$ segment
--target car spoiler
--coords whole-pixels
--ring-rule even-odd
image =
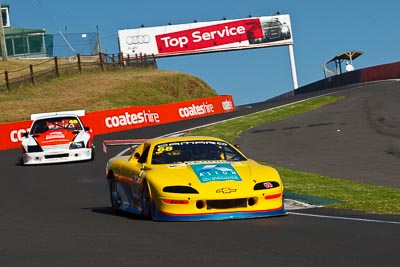
[[[35,120],[41,117],[58,116],[58,115],[62,116],[67,115],[75,115],[81,117],[85,116],[86,113],[85,110],[74,110],[72,111],[65,111],[55,112],[41,113],[31,114],[31,120]]]
[[[106,153],[107,153],[107,146],[129,146],[133,151],[133,147],[135,147],[145,142],[150,139],[127,139],[125,140],[104,140],[103,143],[103,152]]]
[[[133,149],[133,148],[151,139],[124,139],[122,140],[104,140],[103,143],[103,152],[106,153],[107,153],[107,146],[129,146],[132,151]],[[158,137],[159,138],[167,137],[182,136],[186,134],[190,130],[184,130],[186,131],[182,131],[173,133]]]

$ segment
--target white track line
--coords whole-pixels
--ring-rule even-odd
[[[293,212],[287,212],[287,214],[303,216],[314,217],[322,218],[335,219],[341,220],[360,221],[366,222],[381,223],[392,224],[396,224],[400,225],[400,222],[394,221],[377,220],[369,219],[357,218],[347,217],[333,216],[321,215],[309,214]]]

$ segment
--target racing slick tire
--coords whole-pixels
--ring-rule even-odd
[[[150,194],[149,189],[147,182],[144,182],[142,192],[142,203],[143,217],[146,219],[152,219],[151,202]]]
[[[110,195],[111,205],[114,211],[118,211],[118,210],[121,205],[121,199],[117,190],[117,184],[115,179],[113,178],[115,177],[111,177],[109,180],[109,185]]]

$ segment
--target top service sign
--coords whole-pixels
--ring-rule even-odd
[[[157,57],[221,51],[230,50],[275,46],[289,45],[293,44],[291,27],[289,15],[279,15],[232,20],[227,20],[208,22],[199,22],[187,24],[171,25],[154,27],[119,30],[118,36],[120,51],[125,56],[131,56],[139,54],[155,55]]]

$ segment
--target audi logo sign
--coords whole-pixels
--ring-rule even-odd
[[[132,36],[127,36],[126,39],[126,44],[130,45],[141,44],[146,44],[150,42],[150,36],[148,35],[136,35]]]
[[[276,46],[291,45],[293,44],[290,19],[289,15],[278,15],[274,16],[267,16],[228,20],[182,24],[119,30],[118,32],[119,50],[125,55],[145,54],[150,55],[154,55],[158,57],[211,52]]]

